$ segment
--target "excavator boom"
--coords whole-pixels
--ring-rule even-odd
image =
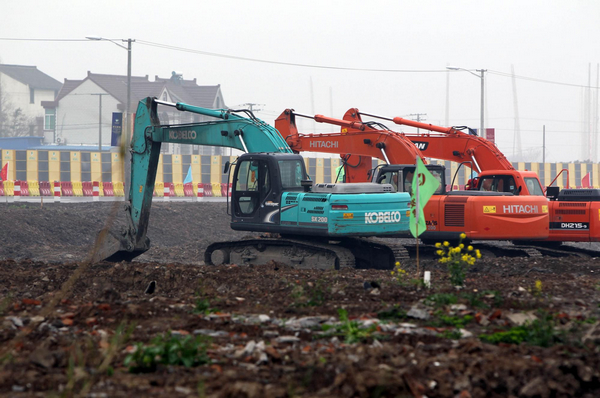
[[[250,116],[246,118],[238,115],[231,110],[215,110],[198,107],[182,103],[172,103],[161,101],[148,97],[140,102],[137,109],[132,140],[131,173],[131,184],[129,190],[129,201],[126,205],[127,228],[121,236],[109,235],[97,253],[96,260],[105,259],[111,261],[130,260],[148,250],[149,242],[146,235],[161,146],[162,142],[235,148],[247,152],[266,152],[293,153],[279,133],[271,126],[255,117],[251,112],[244,110]],[[176,108],[178,110],[215,118],[209,121],[174,125],[160,123],[157,110],[159,104]]]

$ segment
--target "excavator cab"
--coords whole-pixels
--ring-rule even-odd
[[[283,192],[301,192],[305,190],[303,182],[308,180],[303,159],[300,155],[277,153],[248,153],[240,156],[237,161],[233,177],[232,202],[232,225],[237,227],[243,224],[250,225],[279,224],[279,214],[280,199]]]
[[[375,169],[373,181],[380,184],[391,184],[396,192],[403,192],[412,193],[412,183],[414,175],[415,167],[414,165],[380,165]],[[440,185],[434,194],[440,194],[445,192],[445,167],[440,165],[433,165],[429,164],[425,166],[440,183]]]

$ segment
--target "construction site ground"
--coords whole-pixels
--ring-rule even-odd
[[[482,257],[468,270],[463,289],[451,285],[446,268],[429,255],[420,260],[419,271],[431,271],[431,288],[427,288],[415,278],[417,265],[412,258],[400,266],[407,274],[382,270],[331,270],[295,269],[277,264],[204,266],[203,251],[211,242],[246,237],[248,233],[231,231],[225,203],[170,203],[154,202],[148,229],[153,248],[130,263],[88,263],[96,235],[122,203],[0,203],[0,396],[17,397],[77,396],[100,397],[161,396],[238,397],[600,397],[600,259],[572,257]],[[190,366],[159,362],[143,368],[125,360],[152,346],[152,340],[169,333],[180,359],[194,350],[176,342],[186,342],[199,349]]]

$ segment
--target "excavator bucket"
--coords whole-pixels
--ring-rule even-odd
[[[109,216],[109,219],[104,227],[98,234],[92,252],[92,262],[106,261],[113,262],[129,261],[142,254],[150,248],[150,241],[145,235],[136,240],[129,205],[125,206]],[[125,220],[125,226],[122,225]]]

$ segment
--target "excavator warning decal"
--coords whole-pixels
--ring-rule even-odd
[[[483,206],[483,210],[484,214],[496,213],[496,206]]]
[[[352,213],[343,213],[343,218],[346,219],[352,219],[354,218],[354,214]]]
[[[544,205],[542,205],[542,213],[548,213],[548,206]]]

